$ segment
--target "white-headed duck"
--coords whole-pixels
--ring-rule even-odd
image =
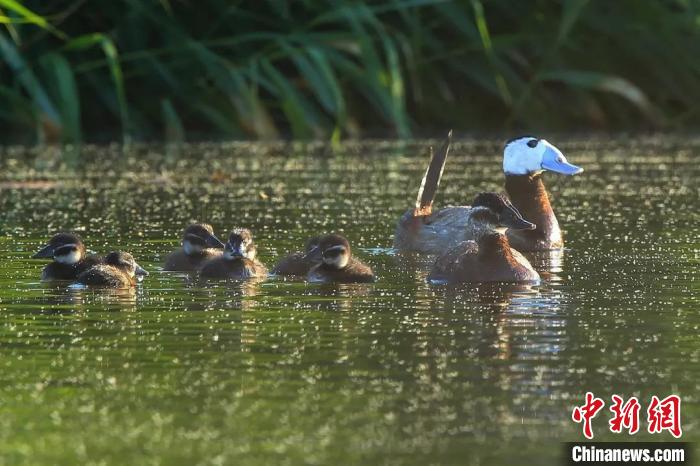
[[[76,283],[81,285],[108,288],[130,288],[135,286],[139,277],[147,276],[148,272],[138,265],[130,253],[114,251],[105,256],[103,262],[92,267],[81,273],[77,278]]]
[[[281,276],[306,276],[311,269],[322,261],[322,256],[319,244],[321,236],[315,236],[307,240],[304,252],[294,252],[281,259],[271,270],[271,274]]]
[[[352,256],[350,244],[346,238],[338,234],[323,235],[319,240],[319,248],[321,252],[321,263],[317,264],[309,271],[308,280],[312,282],[335,283],[367,283],[375,281],[375,277],[371,268]]]
[[[583,169],[569,163],[561,152],[546,141],[526,136],[507,141],[504,151],[503,168],[506,175],[505,187],[511,201],[524,217],[538,226],[535,230],[507,232],[514,248],[524,251],[534,251],[562,248],[563,242],[559,227],[541,178],[542,171],[548,170],[567,175],[579,174]],[[473,240],[470,215],[474,206],[449,206],[433,212],[433,201],[440,181],[451,142],[451,132],[439,151],[433,155],[420,187],[415,208],[409,210],[400,218],[395,232],[394,247],[400,250],[434,254],[441,254],[467,240]]]
[[[509,140],[504,147],[503,169],[505,174],[505,188],[513,205],[520,211],[523,216],[537,225],[536,230],[526,231],[508,231],[508,237],[512,246],[521,251],[539,251],[563,248],[563,240],[560,228],[542,178],[542,173],[546,170],[565,175],[574,175],[582,172],[583,168],[570,164],[561,151],[547,141],[530,136],[523,136]]]
[[[190,272],[198,269],[208,260],[222,255],[224,247],[224,245],[216,236],[211,225],[202,223],[188,225],[183,232],[182,239],[182,247],[167,256],[163,268],[167,271],[173,271]]]
[[[45,281],[62,281],[75,280],[80,273],[101,262],[101,258],[94,255],[88,255],[84,244],[81,238],[77,235],[73,233],[62,232],[53,236],[47,244],[32,257],[35,258],[53,258],[53,262],[45,266],[42,272],[41,279]]]
[[[517,251],[511,248],[507,237],[504,233],[508,230],[529,231],[535,229],[535,225],[525,220],[503,195],[495,193],[481,193],[477,198],[485,198],[480,203],[482,207],[476,207],[472,217],[473,224],[480,227],[471,229],[473,240],[465,241],[449,250],[437,258],[428,277],[429,281],[436,283],[488,282],[534,282],[539,280],[539,276],[525,257]]]
[[[247,279],[249,278],[263,277],[267,274],[267,270],[265,266],[256,259],[257,250],[250,230],[243,228],[236,228],[230,234],[222,255],[212,259],[204,263],[200,270],[201,277],[208,278]]]

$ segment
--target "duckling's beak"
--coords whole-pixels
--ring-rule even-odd
[[[242,250],[242,245],[235,246],[229,242],[225,246],[225,251],[232,259],[244,257],[244,254]]]
[[[44,258],[53,258],[54,250],[55,249],[52,245],[48,244],[49,245],[46,245],[40,250],[31,257],[35,259]]]
[[[218,239],[214,234],[212,234],[206,238],[206,245],[211,248],[219,249],[223,249],[225,246],[223,242]]]
[[[150,273],[137,264],[135,264],[135,275],[138,276],[148,276],[149,274]]]
[[[545,151],[542,158],[541,168],[565,175],[574,175],[583,172],[583,168],[579,167],[568,162],[566,158],[560,150],[545,140],[540,143],[545,145]]]

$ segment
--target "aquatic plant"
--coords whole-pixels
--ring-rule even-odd
[[[399,0],[369,1],[315,0],[254,2],[205,0],[199,2],[126,0],[112,1],[56,0],[51,2],[0,0],[0,115],[5,129],[0,137],[3,142],[110,140],[170,140],[213,138],[321,138],[335,140],[357,136],[408,136],[453,127],[471,131],[687,128],[700,123],[700,2],[693,0],[655,2],[566,0],[490,1]]]

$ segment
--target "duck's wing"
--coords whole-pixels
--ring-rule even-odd
[[[459,266],[462,262],[465,256],[477,256],[479,248],[477,243],[471,239],[467,241],[464,241],[448,250],[437,258],[432,268],[431,275],[442,276],[446,277],[452,274]]]
[[[127,277],[119,270],[111,266],[99,264],[81,273],[78,277],[77,282],[84,285],[100,287],[106,287],[117,288],[129,286],[131,284]]]
[[[289,275],[298,276],[302,276],[307,274],[313,264],[308,260],[306,260],[306,254],[300,252],[296,252],[288,255],[282,259],[270,270],[273,275],[279,275],[284,276]]]
[[[450,148],[452,136],[452,131],[450,130],[441,148],[435,154],[430,148],[431,156],[431,160],[422,181],[419,189],[413,216],[422,216],[429,215],[432,211],[432,206],[443,172],[447,156]]]
[[[353,257],[350,262],[346,268],[346,272],[348,276],[349,281],[357,283],[369,283],[374,282],[376,278],[371,267],[365,264],[359,260]]]

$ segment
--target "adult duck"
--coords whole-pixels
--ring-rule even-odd
[[[533,230],[509,230],[508,235],[513,247],[521,251],[538,251],[556,249],[563,247],[561,231],[542,180],[541,175],[546,170],[566,175],[580,173],[583,169],[569,163],[561,152],[546,140],[525,136],[507,141],[504,149],[503,168],[506,178],[505,186],[511,202],[524,218],[538,226]],[[433,155],[420,187],[415,207],[405,212],[399,220],[395,231],[394,246],[397,250],[433,254],[441,254],[465,241],[474,239],[470,225],[474,206],[449,206],[434,211],[433,203],[442,175],[446,159],[450,149],[452,132],[439,150]]]
[[[433,283],[496,282],[537,282],[540,277],[526,258],[516,250],[511,248],[505,232],[513,230],[520,231],[533,231],[536,226],[522,218],[503,195],[492,193],[481,193],[476,198],[487,198],[486,202],[480,201],[473,204],[480,204],[471,215],[472,230],[470,234],[474,239],[463,242],[447,251],[437,258],[427,279]],[[506,211],[509,215],[502,215]]]

